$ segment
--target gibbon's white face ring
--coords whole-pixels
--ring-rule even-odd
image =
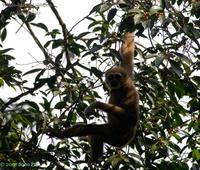
[[[119,89],[121,86],[121,82],[122,74],[120,73],[111,73],[107,75],[106,78],[106,82],[109,88],[114,90],[115,89]]]

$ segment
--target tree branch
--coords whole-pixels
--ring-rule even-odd
[[[52,63],[48,53],[47,52],[44,48],[40,41],[39,40],[36,36],[32,29],[31,28],[29,23],[25,22],[25,24],[29,32],[38,46],[40,48],[44,55],[46,60],[51,63]]]
[[[67,41],[68,43],[68,37],[69,31],[67,29],[65,24],[59,14],[56,8],[55,7],[55,6],[51,0],[46,0],[49,5],[51,9],[55,15],[62,29],[63,36],[64,40],[64,44],[62,45],[64,45],[64,49],[67,61],[67,66],[71,65],[71,61],[68,53],[68,46]]]
[[[24,92],[17,96],[13,98],[12,98],[6,103],[1,107],[0,112],[4,112],[7,107],[20,99],[25,96],[32,93],[44,85],[45,84],[36,84],[34,87],[29,89],[28,91]]]

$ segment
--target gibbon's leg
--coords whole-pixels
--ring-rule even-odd
[[[62,132],[57,133],[57,135],[49,135],[51,136],[55,136],[62,139],[64,138],[73,137],[85,136],[89,136],[91,137],[93,141],[91,142],[94,143],[96,139],[96,138],[113,146],[123,146],[127,141],[129,139],[134,135],[133,129],[121,128],[114,128],[111,124],[107,123],[109,124],[102,124],[98,125],[94,124],[81,125],[75,125],[67,129]]]
[[[102,156],[103,152],[103,141],[101,137],[95,136],[91,136],[90,139],[91,151],[91,155],[90,162],[93,163],[91,162],[96,162],[98,159],[99,158]]]
[[[99,125],[93,124],[89,124],[83,125],[85,124],[78,124],[76,125],[75,125],[61,132],[60,135],[56,135],[57,137],[62,138],[72,137],[79,136],[99,136],[103,138],[107,138],[111,135],[110,130],[111,130],[111,126],[108,124],[103,124]]]

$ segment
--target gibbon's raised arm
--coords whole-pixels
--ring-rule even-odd
[[[132,77],[134,61],[133,62],[133,57],[135,49],[135,44],[134,37],[135,39],[134,33],[129,32],[125,33],[124,38],[121,49],[120,53],[121,51],[122,61],[121,66],[127,71],[130,76],[131,77]]]
[[[138,122],[139,120],[139,96],[137,91],[132,80],[133,62],[133,55],[135,47],[134,38],[134,33],[126,33],[124,39],[121,49],[122,62],[120,66],[115,66],[108,70],[105,74],[105,82],[108,87],[109,91],[109,102],[107,103],[96,101],[86,108],[85,113],[86,114],[90,113],[97,109],[101,110],[107,113],[108,122],[104,124],[78,124],[66,129],[59,132],[55,132],[50,128],[45,132],[50,136],[54,136],[60,138],[64,138],[78,136],[89,136],[91,140],[90,139],[91,151],[91,157],[90,162],[97,162],[99,157],[101,157],[103,153],[103,143],[105,142],[113,146],[122,147],[130,143],[135,136]]]

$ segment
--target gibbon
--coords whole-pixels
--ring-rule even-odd
[[[105,82],[108,87],[109,91],[110,98],[108,103],[105,103],[98,101],[93,102],[90,106],[85,109],[85,114],[90,114],[96,109],[102,110],[107,113],[108,122],[104,124],[78,124],[71,127],[61,132],[56,134],[49,130],[48,134],[51,136],[55,136],[59,138],[65,138],[77,136],[90,136],[91,153],[91,157],[90,162],[97,162],[99,157],[101,157],[103,153],[103,143],[105,142],[113,146],[118,147],[122,147],[128,144],[135,136],[137,126],[139,118],[139,96],[137,91],[134,85],[132,80],[133,62],[133,55],[135,47],[134,38],[134,34],[127,32],[124,37],[124,40],[122,44],[121,51],[122,61],[120,66],[115,66],[108,70],[105,74]]]

